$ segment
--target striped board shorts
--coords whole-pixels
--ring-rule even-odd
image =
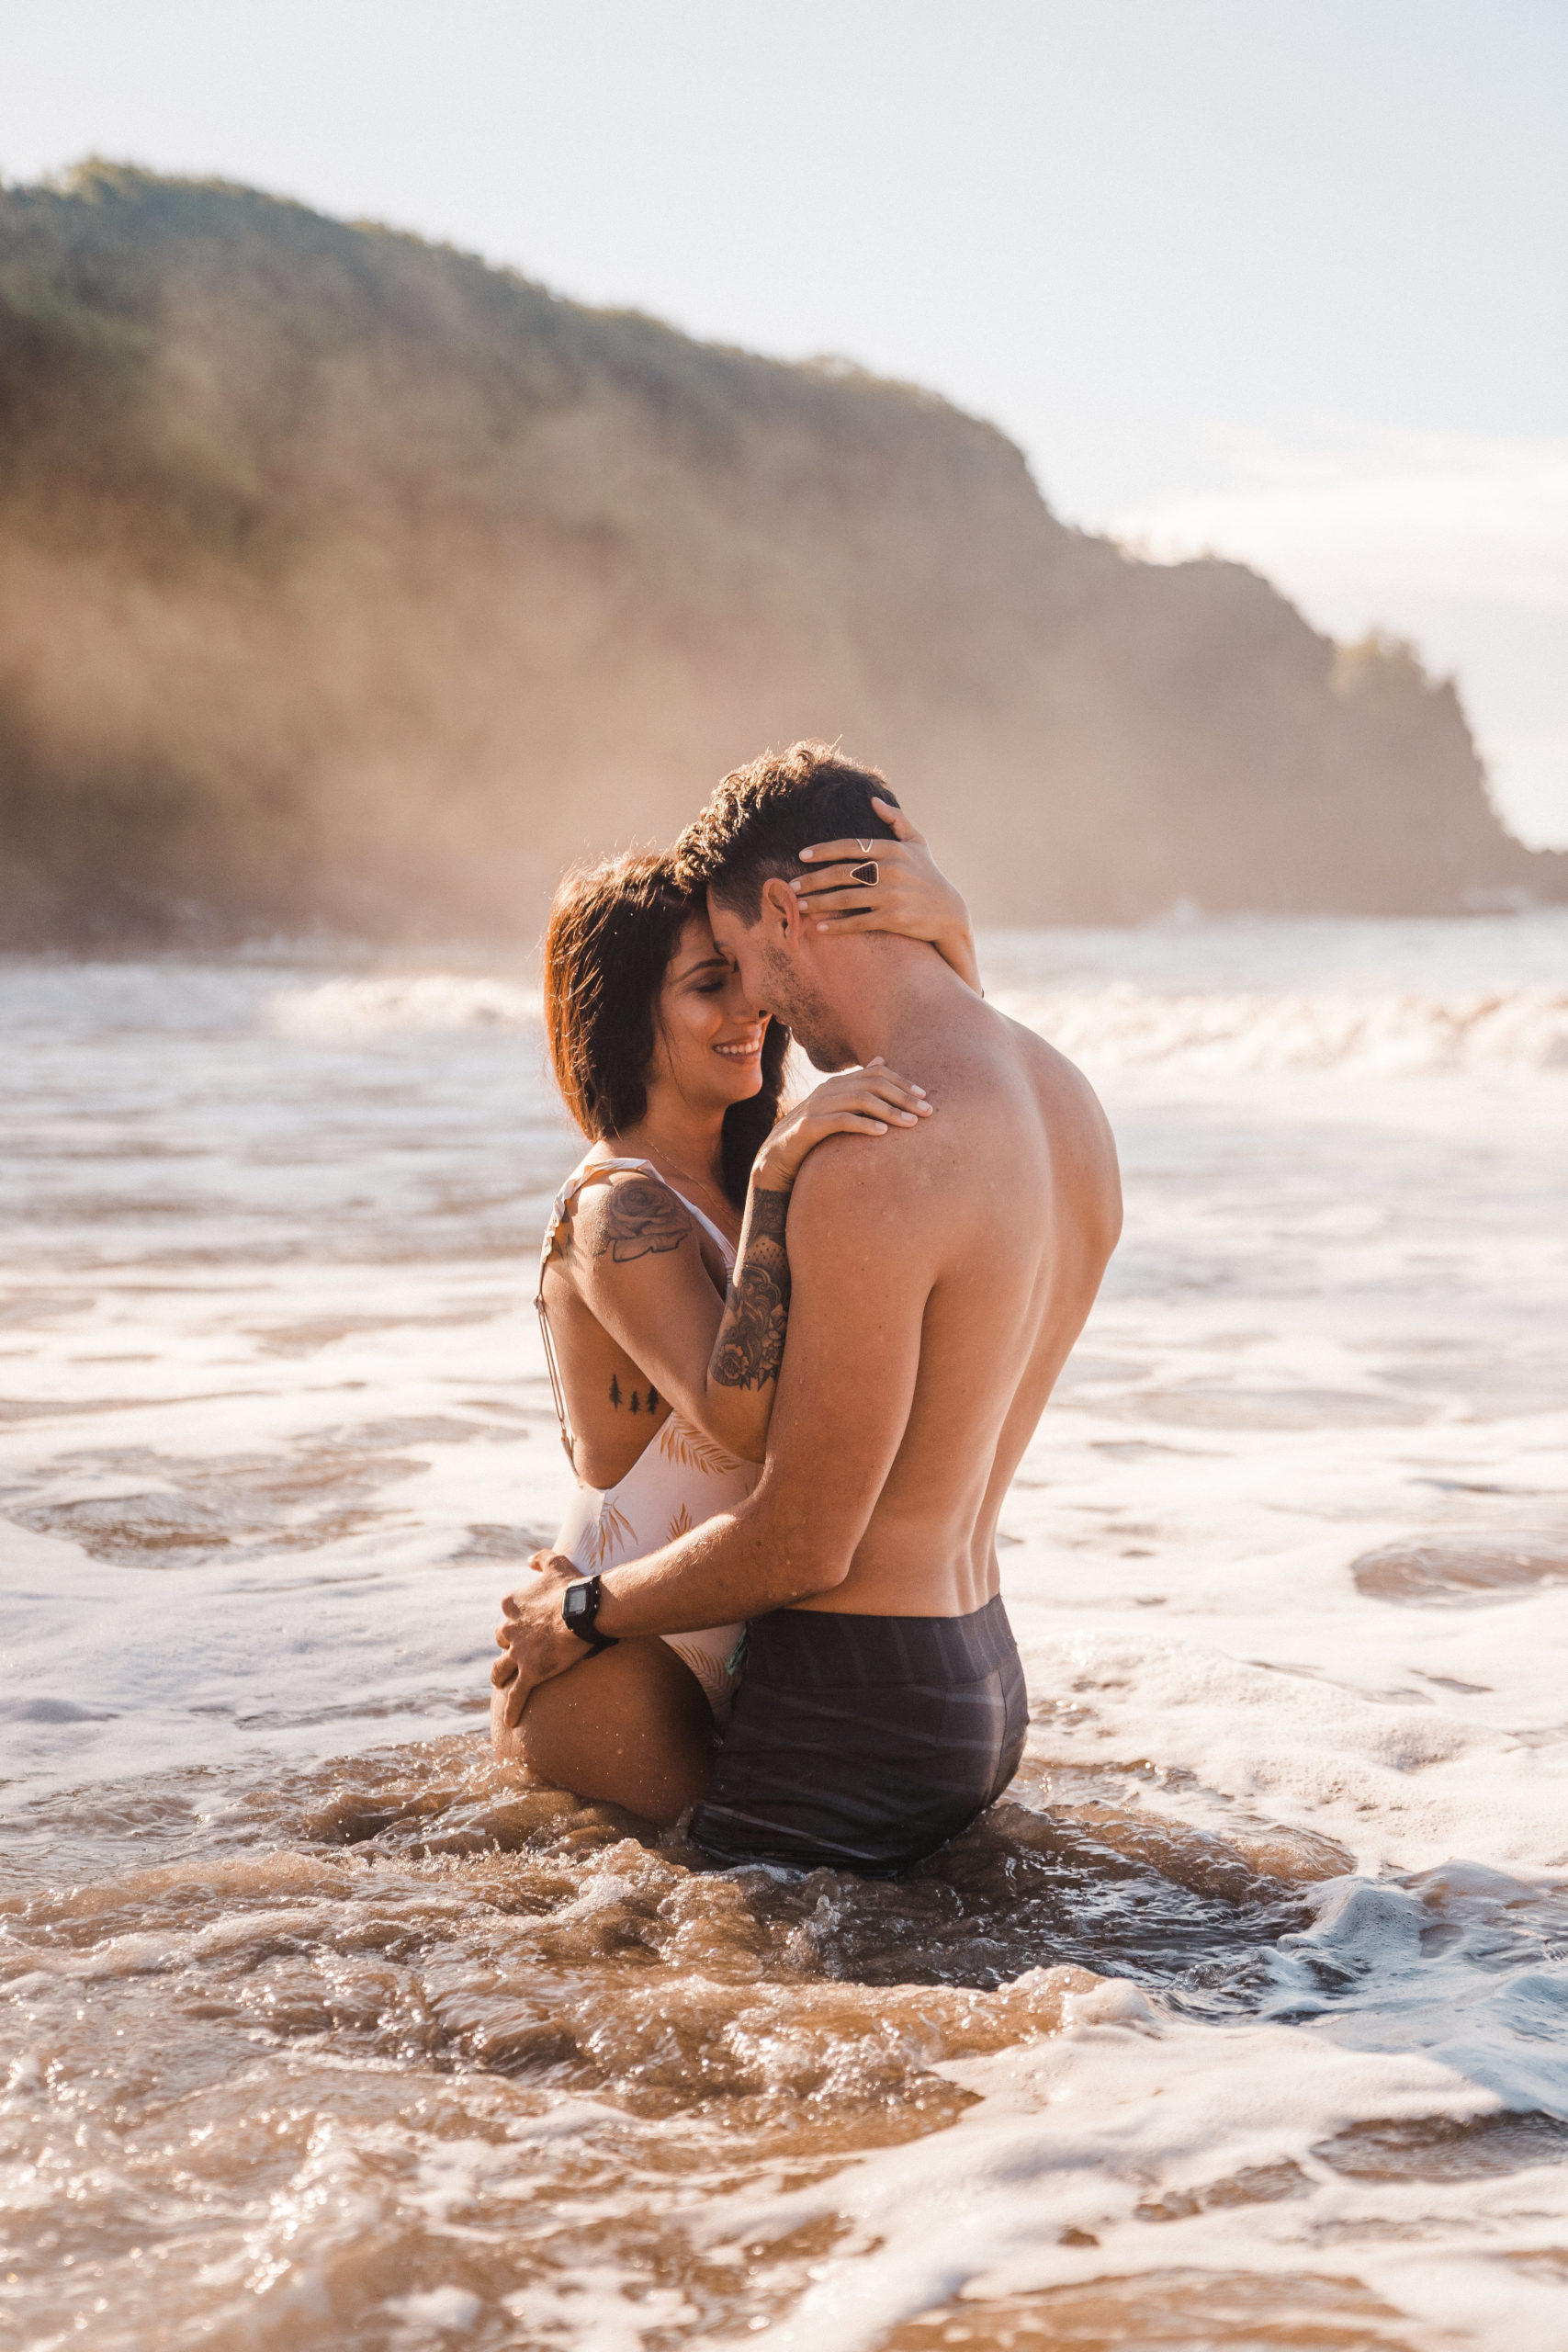
[[[1027,1724],[1025,1678],[1000,1596],[962,1618],[888,1617],[785,1609],[751,1620],[743,1677],[706,1796],[694,1812],[689,1836],[715,1861],[842,1868],[886,1878],[931,1854],[967,1826],[1005,1791],[1021,1758]]]

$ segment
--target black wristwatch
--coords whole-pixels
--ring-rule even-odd
[[[568,1585],[563,1594],[562,1613],[565,1625],[595,1654],[616,1645],[616,1638],[598,1632],[596,1623],[603,1598],[601,1577],[596,1574]]]

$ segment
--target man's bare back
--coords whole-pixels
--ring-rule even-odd
[[[839,1414],[865,1421],[874,1387],[902,1419],[896,1453],[842,1581],[795,1602],[800,1608],[878,1614],[959,1616],[978,1609],[998,1590],[995,1528],[1010,1483],[1090,1307],[1120,1229],[1121,1200],[1114,1147],[1102,1111],[1081,1074],[1043,1040],[937,975],[933,1001],[905,1005],[885,1048],[896,1066],[918,1070],[941,1111],[895,1153],[874,1154],[850,1138],[823,1147],[802,1172],[789,1212],[792,1315],[769,1452],[792,1460]],[[903,1297],[887,1295],[890,1272]]]

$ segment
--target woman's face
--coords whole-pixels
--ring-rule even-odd
[[[761,1084],[761,1049],[768,1019],[744,1000],[735,966],[716,950],[706,919],[695,914],[687,921],[665,976],[658,1005],[650,1078],[655,1085],[668,1082],[692,1108],[720,1109],[756,1094]]]

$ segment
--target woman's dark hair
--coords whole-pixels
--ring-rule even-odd
[[[573,868],[563,877],[552,905],[544,942],[544,1007],[550,1053],[557,1081],[571,1114],[585,1135],[595,1140],[622,1133],[647,1113],[647,1075],[653,1053],[659,995],[685,924],[694,914],[706,916],[703,896],[681,886],[668,855],[635,851],[596,866]],[[789,1032],[772,1021],[763,1035],[761,1091],[728,1108],[721,1131],[724,1191],[737,1206],[742,1206],[754,1156],[777,1117]]]

